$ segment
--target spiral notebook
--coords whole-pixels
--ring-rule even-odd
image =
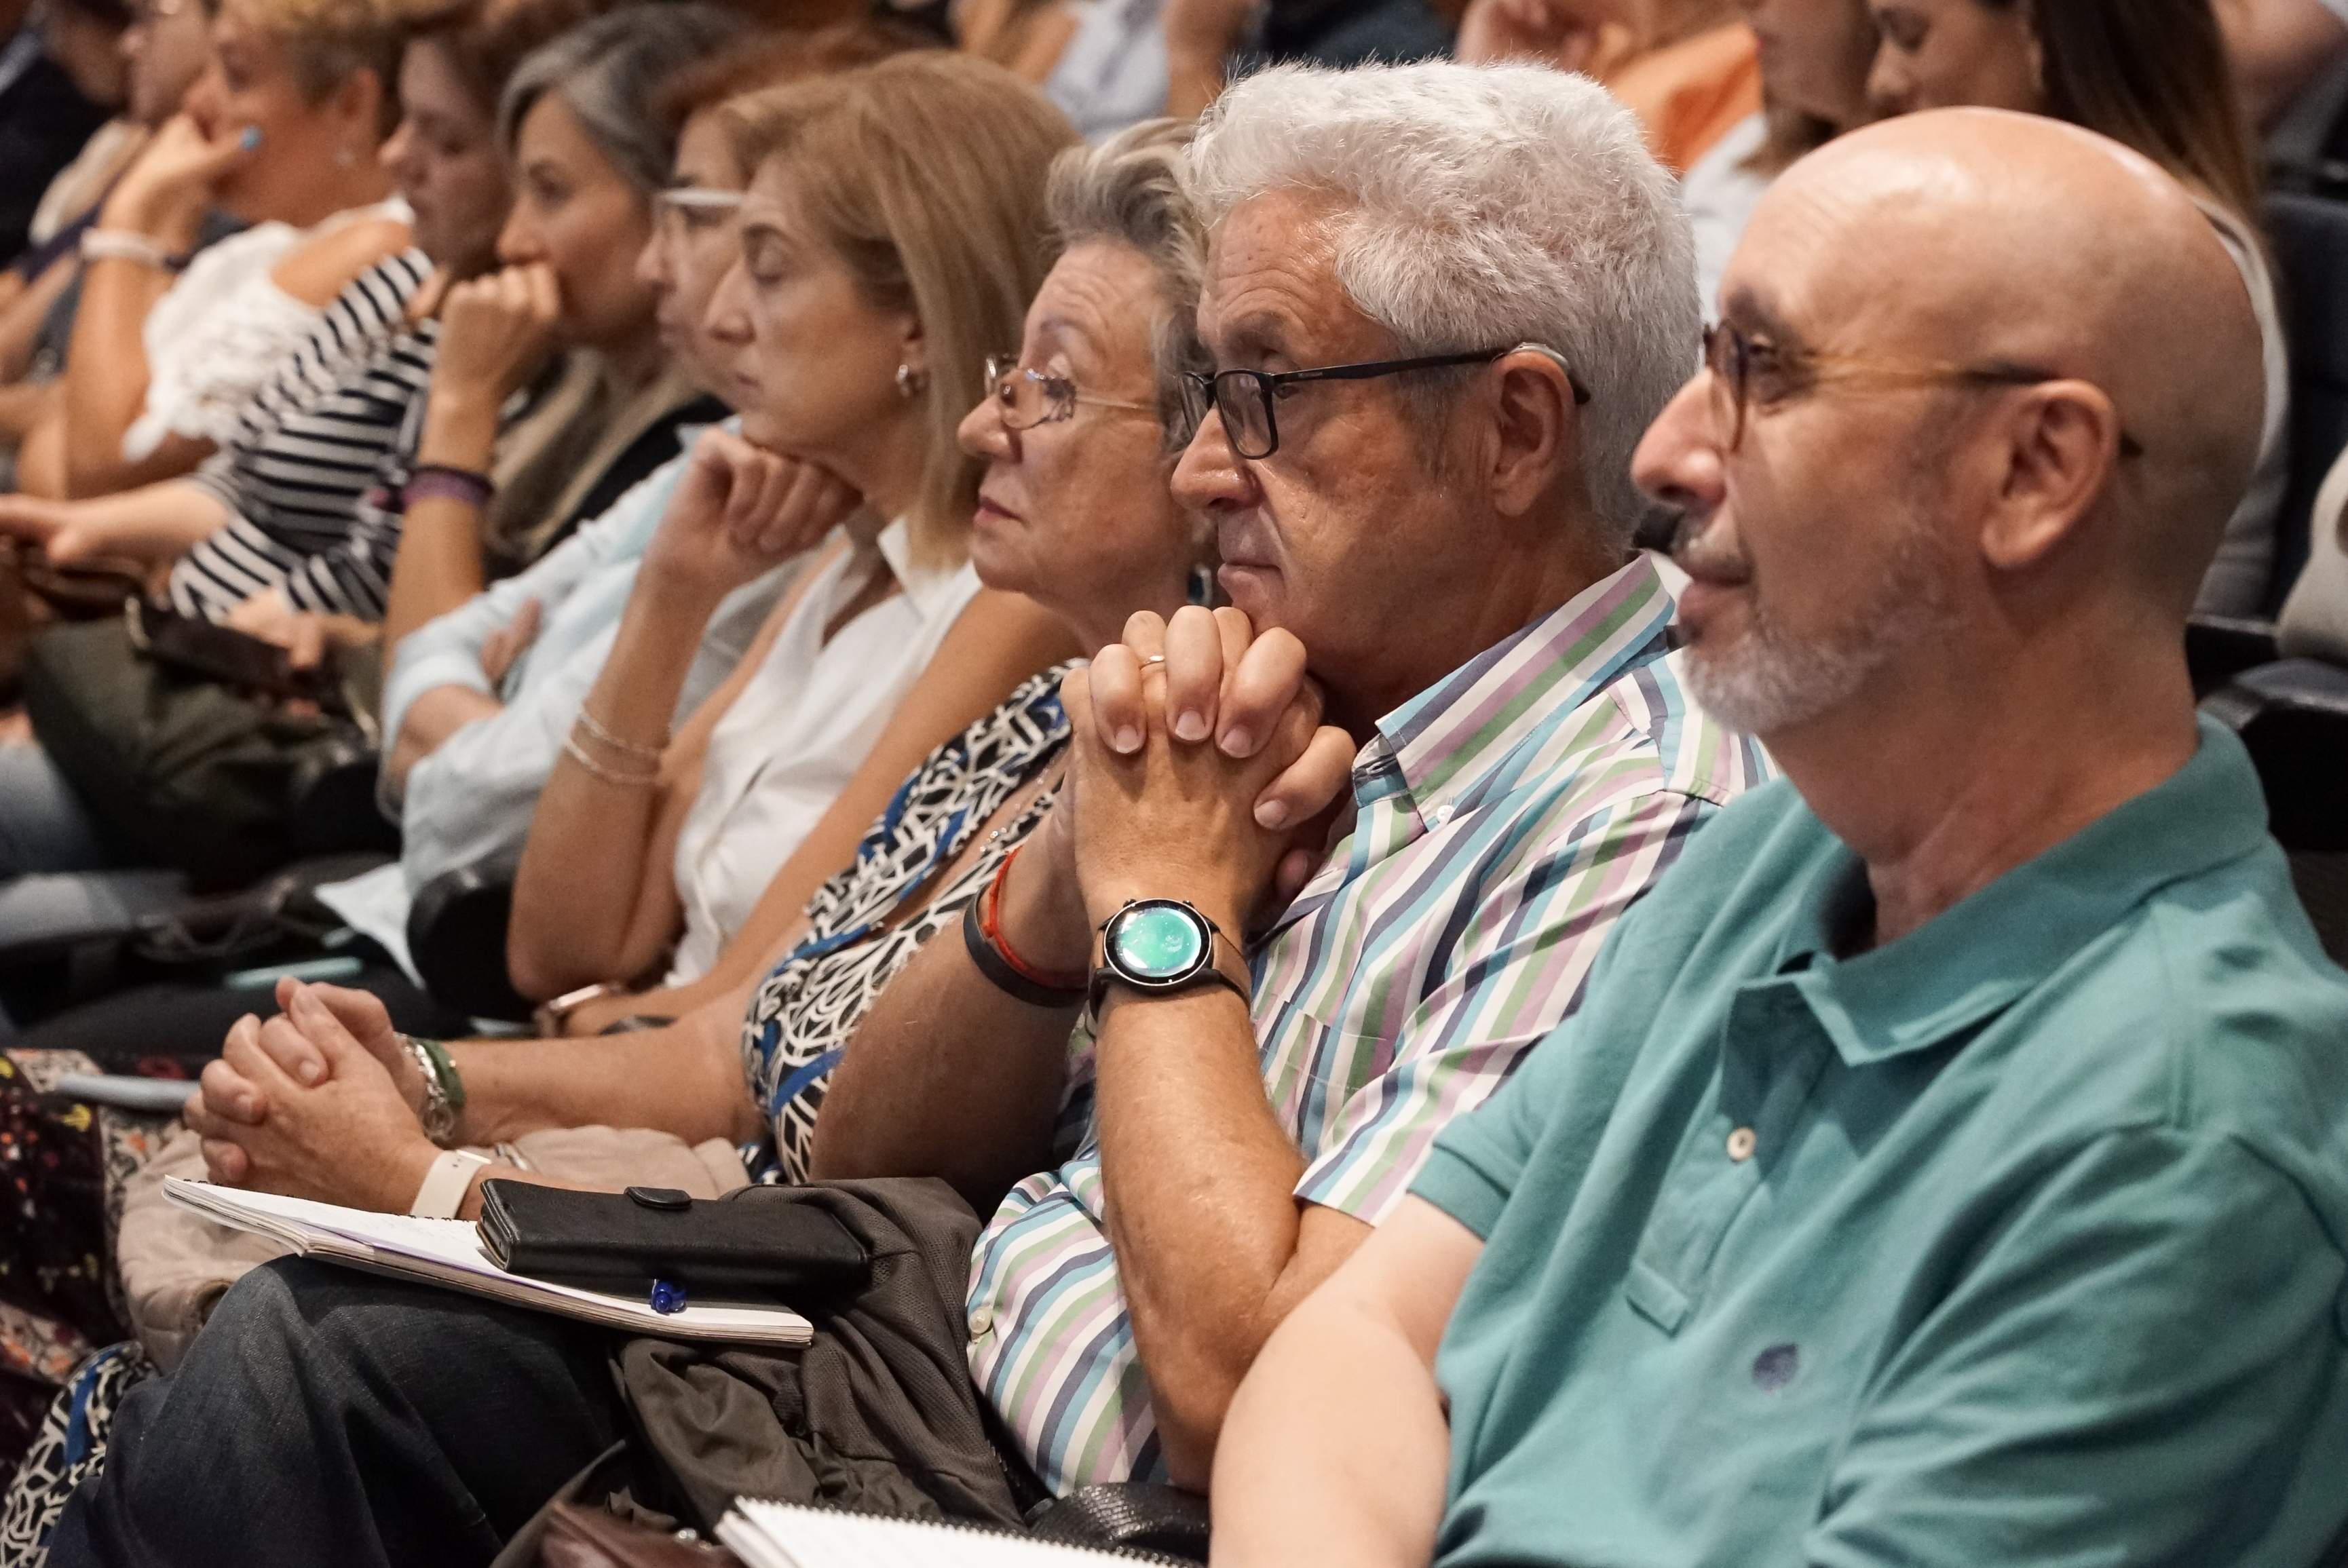
[[[751,1568],[1132,1568],[1137,1562],[1187,1568],[1179,1559],[1140,1551],[1079,1547],[980,1527],[885,1517],[741,1498],[716,1527],[717,1539]]]
[[[221,1225],[263,1235],[305,1256],[426,1283],[632,1333],[655,1337],[772,1346],[805,1346],[812,1335],[805,1317],[776,1307],[689,1305],[679,1313],[657,1313],[646,1300],[581,1289],[510,1273],[489,1258],[473,1222],[397,1216],[168,1176],[165,1197]]]

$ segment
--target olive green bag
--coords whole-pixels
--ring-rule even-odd
[[[119,618],[47,629],[30,642],[24,670],[25,703],[37,739],[95,817],[104,840],[126,863],[168,866],[186,872],[200,890],[245,886],[300,856],[383,845],[393,833],[372,805],[374,733],[366,704],[354,704],[354,717],[327,713],[314,705],[252,692],[149,656],[136,646],[126,620]],[[332,809],[321,811],[320,781],[337,773],[357,774],[355,788],[331,790]],[[370,660],[345,663],[344,688],[359,686]]]

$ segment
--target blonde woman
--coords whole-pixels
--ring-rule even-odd
[[[57,406],[26,436],[19,478],[27,493],[79,497],[105,493],[191,471],[232,429],[245,403],[353,279],[409,246],[407,215],[376,152],[397,117],[396,85],[402,30],[373,0],[226,0],[212,26],[212,55],[183,106],[116,184],[81,244],[85,283]],[[207,211],[221,210],[251,227],[193,255]]]
[[[924,54],[753,97],[726,111],[741,165],[756,172],[738,212],[741,255],[713,299],[709,329],[721,349],[743,432],[706,435],[644,560],[611,654],[540,802],[518,876],[508,954],[517,988],[560,1009],[574,1030],[631,1014],[667,1017],[754,978],[818,884],[842,866],[897,783],[921,758],[1067,650],[1065,630],[1025,598],[982,590],[966,560],[979,466],[955,446],[959,419],[979,398],[985,354],[1013,341],[1047,260],[1042,201],[1050,159],[1075,138],[1065,118],[1002,68],[965,56]],[[674,737],[667,723],[708,618],[727,594],[811,545],[817,548],[732,677]],[[579,988],[615,993],[583,1012]],[[645,979],[663,980],[663,994],[628,996]]]

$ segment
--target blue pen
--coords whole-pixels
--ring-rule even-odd
[[[685,1286],[667,1280],[655,1278],[651,1288],[649,1305],[656,1314],[674,1315],[685,1311],[687,1306],[687,1294]]]

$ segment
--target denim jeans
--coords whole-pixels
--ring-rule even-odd
[[[498,1307],[477,1297],[298,1260],[283,1260],[249,1274],[224,1299],[176,1373],[133,1389],[118,1412],[107,1468],[75,1494],[51,1539],[51,1568],[108,1564],[186,1568],[401,1568],[484,1564],[562,1485],[618,1439],[627,1419],[607,1357],[611,1336],[563,1319]]]

